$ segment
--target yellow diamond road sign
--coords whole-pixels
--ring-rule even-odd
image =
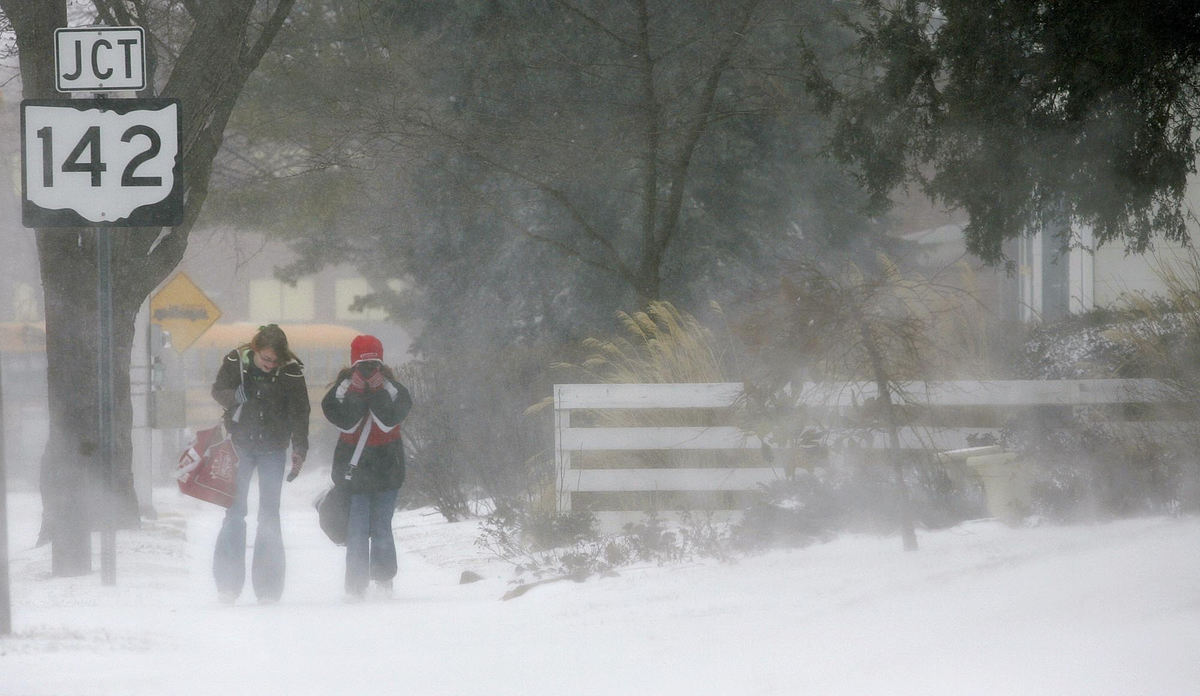
[[[192,345],[222,314],[217,307],[186,274],[181,272],[176,275],[160,290],[150,298],[150,320],[170,334],[172,344],[176,351],[182,352]]]

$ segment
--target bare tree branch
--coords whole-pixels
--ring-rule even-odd
[[[592,15],[584,11],[573,3],[562,0],[556,2],[570,13],[579,17],[605,35],[611,38],[619,44],[624,47],[632,50],[637,48],[633,43],[619,35],[616,31],[609,27]]]

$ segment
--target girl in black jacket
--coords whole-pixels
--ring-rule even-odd
[[[405,466],[400,425],[412,406],[411,395],[383,363],[382,343],[372,335],[355,337],[351,345],[351,366],[342,370],[321,402],[325,416],[341,433],[335,447],[332,477],[335,485],[347,487],[350,493],[349,517],[346,541],[347,546],[345,588],[349,600],[362,600],[370,579],[384,596],[390,595],[397,566],[395,545],[391,525],[399,488],[404,482]]]
[[[289,349],[287,337],[277,325],[271,324],[260,328],[250,343],[232,351],[225,356],[212,386],[212,396],[225,410],[225,421],[239,458],[235,497],[225,516],[215,549],[213,570],[220,600],[226,603],[234,602],[242,590],[245,574],[247,502],[251,477],[258,472],[258,521],[251,574],[254,591],[259,601],[268,603],[278,601],[283,591],[285,562],[280,521],[280,501],[287,449],[291,445],[289,482],[300,472],[308,450],[309,401],[302,363]]]

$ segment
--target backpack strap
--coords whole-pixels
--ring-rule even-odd
[[[370,412],[364,417],[365,423],[364,423],[353,453],[348,465],[347,471],[345,475],[346,480],[350,480],[357,466],[367,442],[371,428],[372,421]]]

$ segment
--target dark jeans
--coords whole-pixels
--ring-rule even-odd
[[[257,598],[263,601],[277,601],[282,594],[285,571],[285,561],[280,522],[280,502],[286,451],[252,452],[239,449],[237,488],[233,504],[228,508],[218,537],[214,554],[213,570],[218,591],[236,596],[241,593],[245,579],[247,498],[252,475],[258,470],[258,513],[251,574],[254,591]]]
[[[397,488],[378,492],[353,494],[350,499],[349,515],[346,544],[346,565],[345,588],[347,593],[358,595],[364,594],[369,580],[380,582],[390,581],[397,573],[396,551],[391,525],[398,493]]]

